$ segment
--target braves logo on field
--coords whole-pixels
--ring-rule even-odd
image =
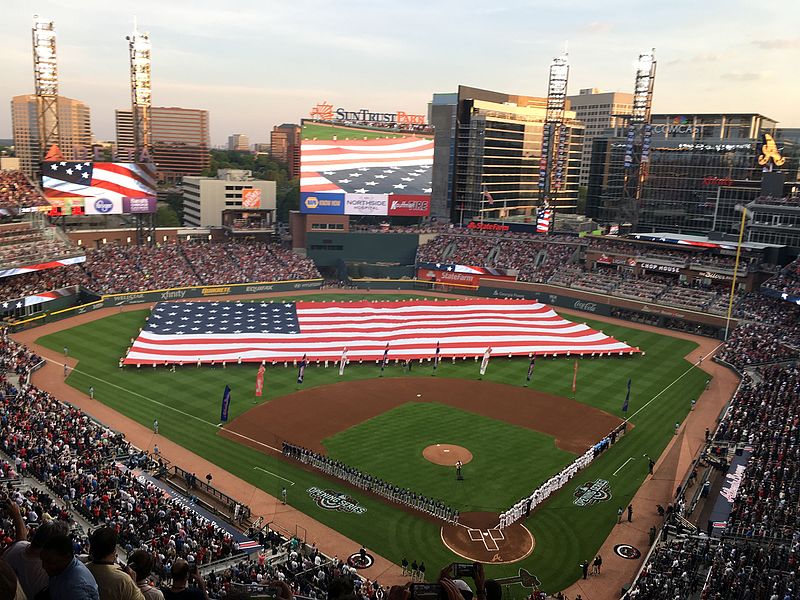
[[[592,482],[587,482],[579,486],[574,493],[575,499],[574,504],[578,506],[590,506],[611,499],[612,495],[610,489],[610,485],[608,481],[603,479],[598,479]]]
[[[364,514],[367,510],[345,494],[331,490],[323,490],[316,487],[312,487],[307,489],[309,496],[314,499],[318,506],[326,510],[359,514]]]
[[[641,551],[638,549],[628,544],[619,544],[614,546],[614,552],[622,558],[630,560],[638,560],[641,556]]]

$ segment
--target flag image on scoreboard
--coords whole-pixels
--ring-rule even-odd
[[[366,194],[428,195],[432,192],[433,135],[407,132],[398,133],[376,128],[304,122],[302,128],[300,180],[300,191],[312,193],[324,192]]]
[[[467,300],[372,302],[158,302],[124,360],[124,364],[202,363],[244,361],[295,362],[305,357],[309,361],[338,361],[346,344],[348,360],[380,360],[385,357],[387,344],[391,344],[392,355],[399,359],[428,359],[433,347],[439,346],[441,357],[482,356],[489,345],[497,355],[564,354],[632,354],[639,350],[580,323],[574,323],[561,317],[549,306],[530,300],[473,299]]]

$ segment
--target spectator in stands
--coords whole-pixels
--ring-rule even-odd
[[[121,569],[117,562],[117,533],[109,527],[102,527],[92,532],[90,536],[90,553],[92,560],[87,567],[97,583],[99,591],[100,600],[143,600],[143,595],[131,577]]]
[[[14,544],[6,550],[3,557],[16,574],[22,588],[28,598],[35,598],[48,584],[48,575],[43,568],[41,558],[42,549],[52,536],[66,536],[69,532],[69,526],[65,521],[57,520],[46,521],[37,528],[31,541],[27,541],[27,533],[18,507],[15,502],[6,500],[6,507],[8,512],[15,524],[16,540]]]
[[[196,565],[191,566],[186,560],[178,559],[173,563],[171,571],[172,579],[171,587],[162,586],[162,590],[165,600],[209,600],[206,591],[205,581],[198,573]],[[196,583],[198,587],[189,587],[190,581]]]
[[[146,600],[164,600],[164,595],[159,589],[151,584],[150,577],[154,566],[154,562],[152,554],[139,548],[128,556],[128,569],[137,586]]]
[[[49,582],[48,587],[50,600],[99,600],[98,586],[88,568],[74,556],[74,548],[72,539],[64,535],[55,535],[50,537],[43,547],[41,553],[42,566],[49,576]]]
[[[0,559],[0,598],[11,600],[28,600],[14,572],[11,568],[4,560]]]

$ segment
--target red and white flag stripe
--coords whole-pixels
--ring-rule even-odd
[[[346,346],[348,360],[381,360],[387,343],[391,344],[388,358],[432,358],[439,343],[440,357],[481,357],[490,345],[495,356],[542,354],[631,354],[639,350],[585,325],[568,321],[547,306],[533,300],[483,300],[368,302],[296,302],[296,310],[300,333],[280,334],[251,332],[216,334],[162,334],[146,329],[139,335],[128,354],[125,364],[146,364],[170,362],[255,361],[297,361],[307,354],[309,360],[339,360]]]

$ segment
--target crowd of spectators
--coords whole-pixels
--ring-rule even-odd
[[[47,205],[47,201],[42,196],[40,192],[22,172],[17,170],[0,170],[0,215],[16,215],[23,209]]]
[[[81,250],[57,236],[54,229],[41,229],[33,228],[27,223],[13,223],[5,225],[0,225],[0,264],[4,268],[19,266],[51,261],[82,254]]]
[[[97,293],[119,293],[198,285],[214,285],[279,280],[317,278],[320,274],[312,261],[276,244],[240,242],[229,241],[220,243],[205,242],[167,243],[153,247],[126,246],[111,244],[88,250],[86,262],[76,265],[17,275],[0,279],[0,301],[19,298],[36,293],[79,284]]]
[[[735,330],[718,357],[743,371],[743,380],[714,433],[707,436],[709,453],[722,456],[736,448],[746,448],[750,453],[721,538],[681,538],[659,542],[627,598],[666,600],[681,598],[772,600],[798,597],[800,586],[798,576],[800,545],[800,377],[798,344],[800,328],[800,307],[755,293],[743,297],[736,307],[736,316],[744,320]]]
[[[764,282],[763,286],[791,296],[800,297],[800,257],[782,269],[777,275]]]

